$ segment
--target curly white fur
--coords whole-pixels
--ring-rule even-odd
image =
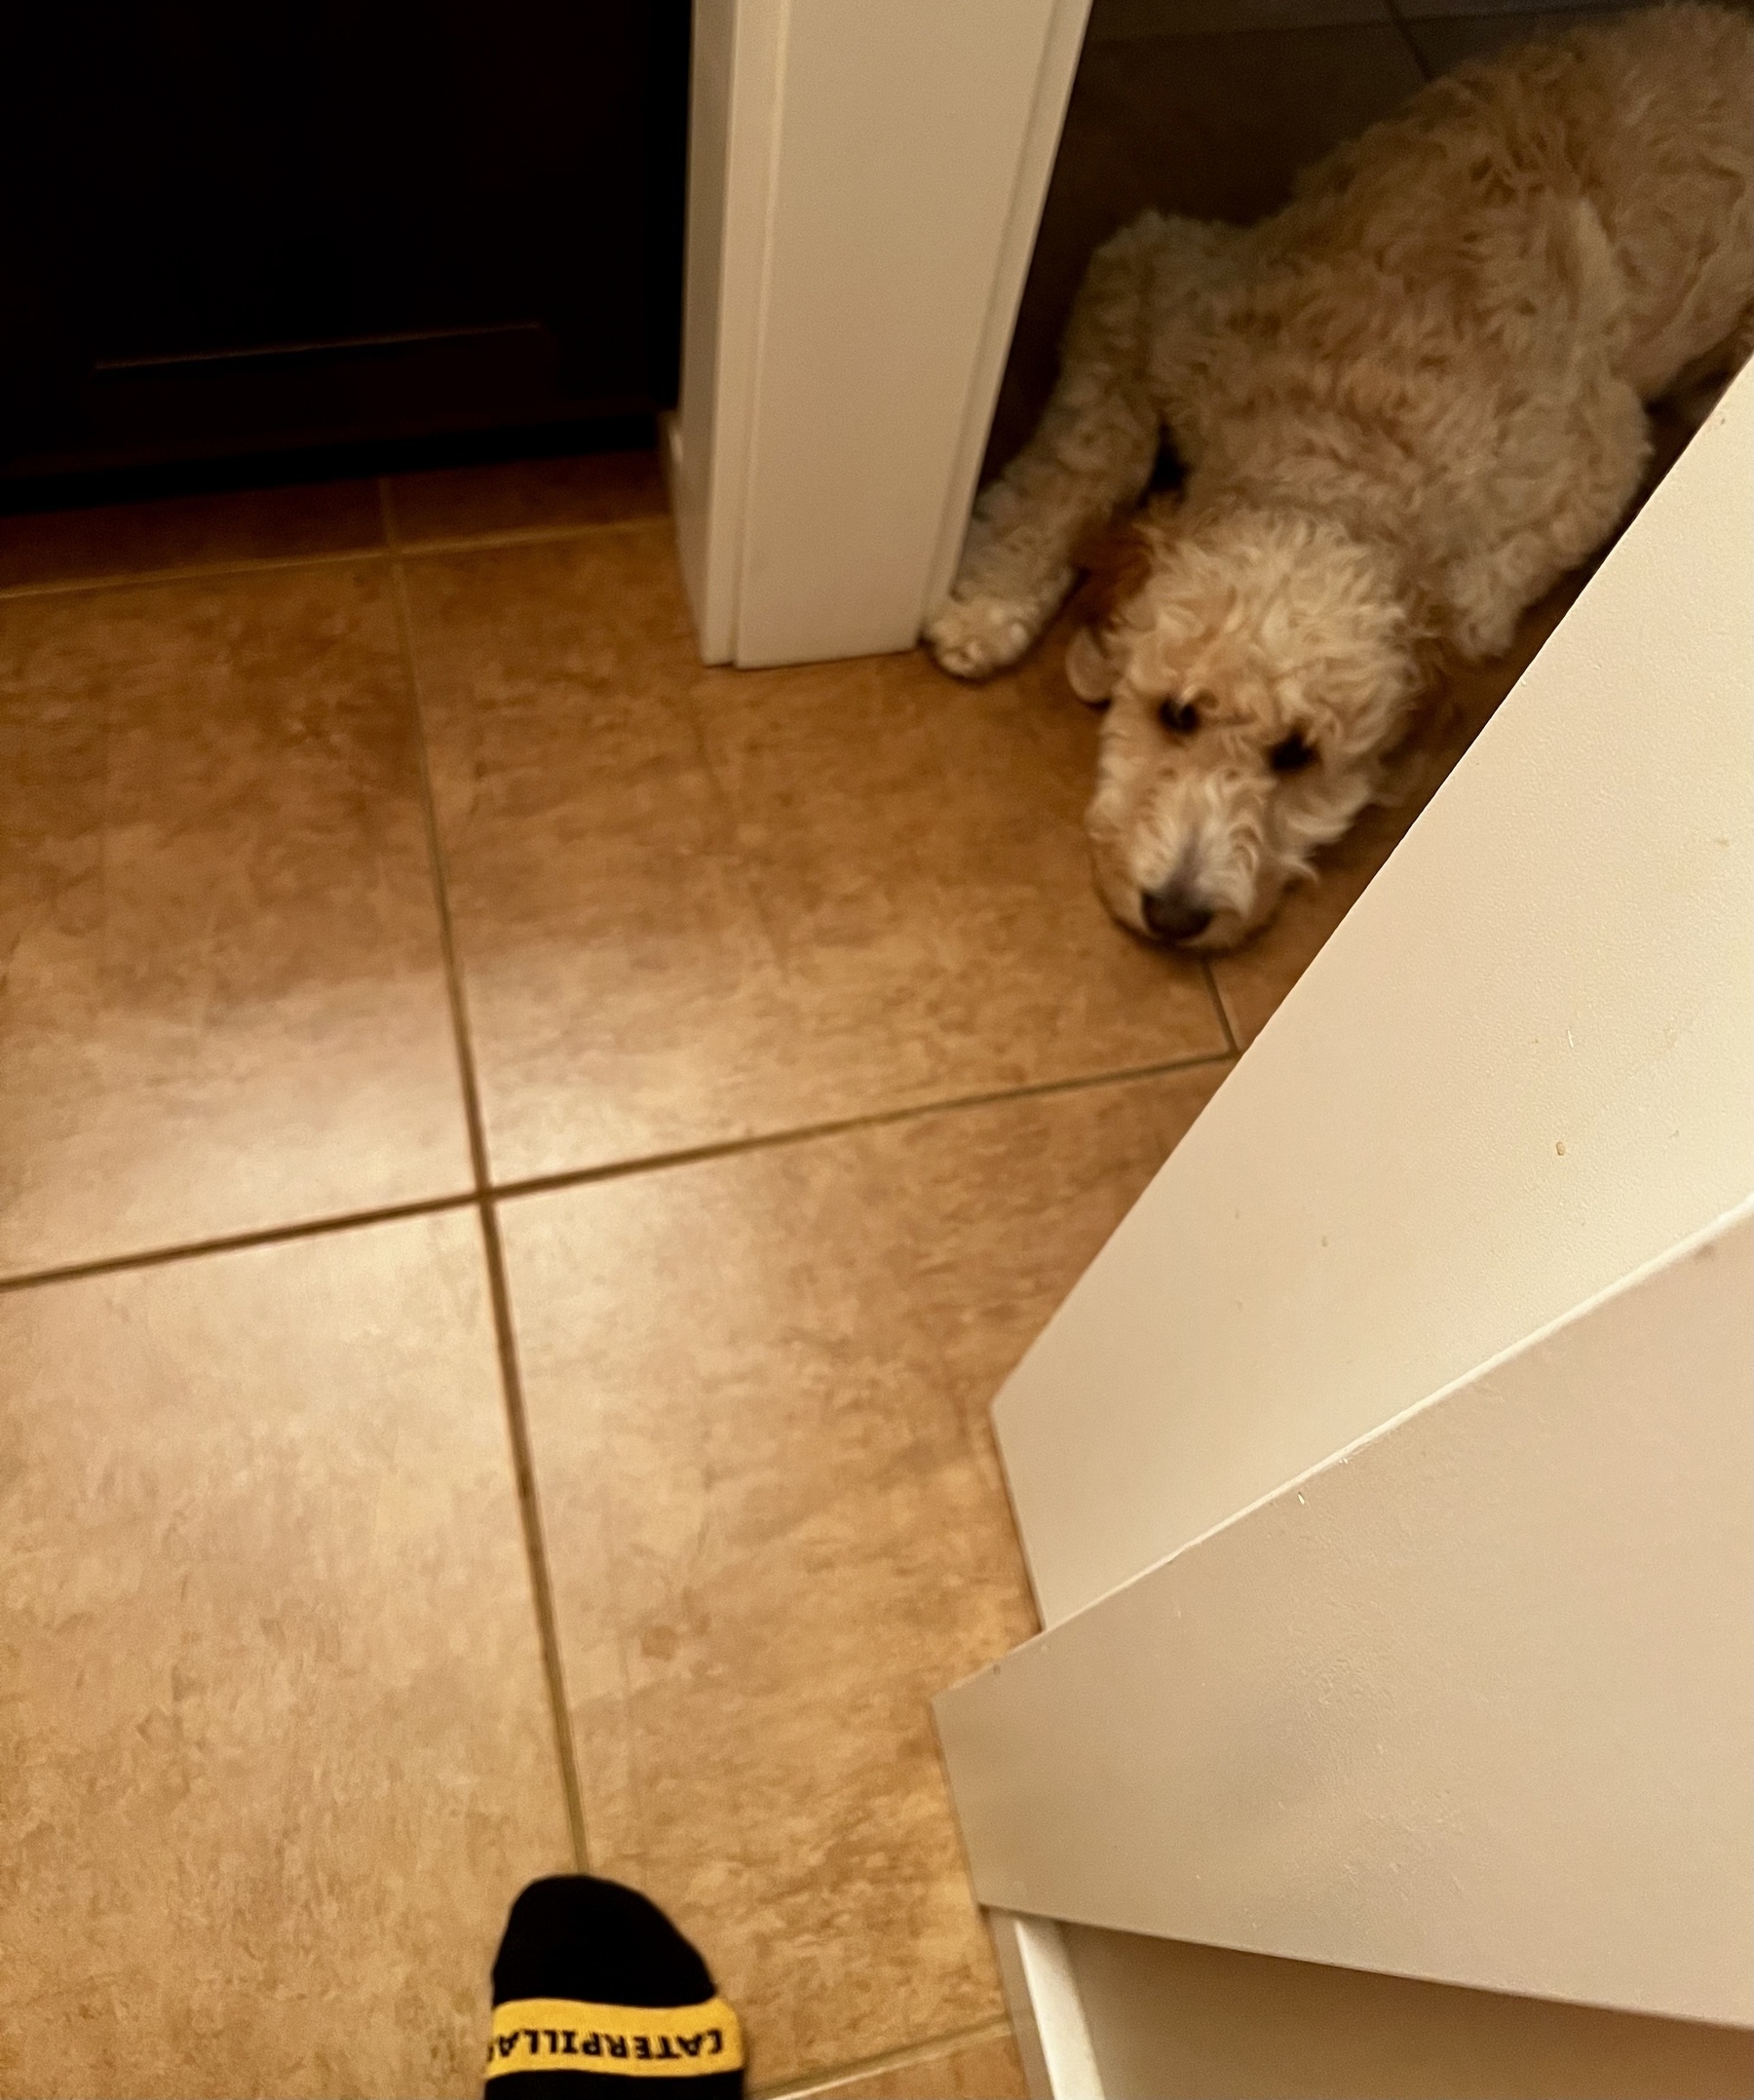
[[[1097,251],[1067,327],[1059,385],[1034,439],[975,508],[952,597],[926,629],[936,661],[959,676],[985,676],[1024,654],[1073,586],[1080,541],[1143,493],[1164,430],[1189,470],[1185,497],[1143,514],[1148,574],[1102,630],[1076,637],[1067,669],[1083,698],[1111,701],[1089,826],[1099,889],[1117,917],[1139,932],[1212,949],[1244,938],[1380,788],[1384,758],[1406,729],[1432,645],[1477,660],[1506,648],[1520,611],[1608,538],[1634,496],[1650,446],[1644,407],[1745,360],[1754,324],[1754,26],[1745,15],[1685,0],[1462,68],[1308,173],[1285,210],[1248,231],[1147,214]]]

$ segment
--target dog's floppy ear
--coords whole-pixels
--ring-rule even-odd
[[[1068,679],[1079,698],[1094,706],[1109,700],[1117,675],[1106,637],[1124,606],[1146,582],[1152,567],[1152,552],[1135,518],[1119,519],[1087,536],[1075,550],[1073,560],[1086,575],[1074,606],[1086,622],[1070,643],[1066,665]]]
[[[1085,575],[1076,604],[1088,626],[1105,627],[1115,620],[1124,606],[1147,581],[1153,565],[1152,551],[1136,515],[1116,520],[1087,535],[1074,550],[1073,562]]]
[[[1116,670],[1097,631],[1087,626],[1079,630],[1069,645],[1066,661],[1066,672],[1073,691],[1079,699],[1092,706],[1104,705],[1110,698],[1116,679]]]

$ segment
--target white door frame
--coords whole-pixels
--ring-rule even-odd
[[[704,661],[753,667],[907,649],[953,576],[1091,0],[695,0],[682,391],[666,442],[680,555]]]

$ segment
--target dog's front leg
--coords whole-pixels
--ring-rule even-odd
[[[1073,551],[1087,535],[1143,493],[1158,454],[1159,419],[1149,392],[1146,343],[1147,283],[1157,233],[1143,221],[1111,240],[1093,258],[1067,326],[1059,381],[1041,425],[1027,446],[976,503],[951,596],[925,629],[925,638],[941,668],[961,677],[981,678],[1018,660],[1046,627],[1075,582]]]

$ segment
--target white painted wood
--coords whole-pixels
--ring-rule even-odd
[[[680,560],[704,662],[724,663],[733,659],[748,473],[749,435],[756,381],[785,0],[694,0],[682,381],[678,410],[666,429],[666,462]]]
[[[1471,1990],[1071,1925],[1060,1933],[1106,2095],[1115,2100],[1710,2100],[1754,2091],[1754,2039],[1748,2031]]]
[[[1072,78],[1088,0],[697,0],[683,383],[669,446],[681,556],[704,658],[753,666],[909,648],[960,537]]]
[[[983,458],[1090,12],[1090,0],[1053,0],[1033,102],[1014,172],[1011,200],[972,370],[922,609],[925,618],[938,611],[947,596],[958,567]]]
[[[1046,2058],[1029,1975],[1024,1961],[1021,1942],[1022,1921],[1010,1912],[988,1911],[985,1916],[994,1946],[1003,1993],[1031,2100],[1053,2100],[1053,2088]]]
[[[1082,2001],[1060,1927],[1055,1921],[991,1910],[987,1912],[1008,2007],[1032,2100],[1106,2100]]]
[[[1748,2025],[1754,2003],[1754,1199],[1700,1236],[936,1701],[937,1720],[978,1897],[985,1904],[1141,1933],[1672,2017]]]
[[[1754,369],[1738,381],[1470,751],[1289,997],[1004,1389],[995,1427],[1045,1624],[1054,1624],[1733,1207],[1754,1183]]]

